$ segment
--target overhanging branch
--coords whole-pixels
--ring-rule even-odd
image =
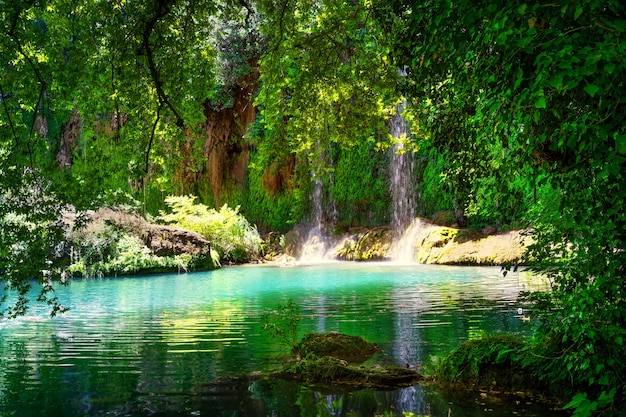
[[[184,128],[184,121],[182,117],[170,101],[163,87],[163,82],[161,78],[154,59],[154,54],[150,40],[152,34],[157,23],[162,19],[169,14],[171,5],[175,2],[172,0],[159,0],[155,12],[151,19],[147,22],[144,30],[142,34],[142,46],[147,58],[149,71],[156,90],[160,107],[165,106],[171,110],[176,120],[175,125],[182,129]]]

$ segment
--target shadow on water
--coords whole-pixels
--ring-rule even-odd
[[[541,288],[545,283],[535,277],[522,275],[502,277],[497,269],[347,264],[333,264],[297,268],[237,267],[197,274],[77,280],[58,291],[59,299],[73,308],[65,315],[51,319],[35,307],[26,317],[0,323],[0,416],[416,416],[554,416],[548,405],[523,398],[505,399],[484,394],[444,392],[431,383],[391,391],[363,390],[348,392],[338,387],[308,387],[298,383],[262,378],[259,373],[280,367],[285,353],[284,347],[261,331],[260,313],[275,308],[278,302],[290,298],[301,308],[301,333],[337,331],[364,337],[382,347],[374,363],[400,365],[422,370],[463,341],[486,332],[527,333],[529,325],[518,317],[516,300],[519,291]]]

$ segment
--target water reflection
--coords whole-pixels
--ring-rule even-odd
[[[302,331],[338,331],[362,336],[383,348],[374,361],[383,364],[391,363],[421,369],[465,340],[481,333],[502,331],[523,332],[527,326],[517,315],[516,299],[519,291],[537,288],[546,284],[531,276],[513,275],[503,279],[496,268],[436,268],[417,266],[337,264],[296,268],[238,267],[198,274],[80,280],[59,291],[60,301],[73,307],[71,312],[50,320],[40,308],[17,320],[0,322],[0,415],[44,416],[209,415],[334,415],[349,416],[400,415],[404,412],[432,416],[461,416],[485,399],[450,399],[436,388],[421,385],[393,391],[342,392],[338,387],[310,388],[295,383],[247,377],[255,372],[274,368],[282,362],[284,347],[260,331],[259,314],[290,297],[302,308]],[[496,404],[493,413],[478,405],[473,415],[513,415],[521,409]]]

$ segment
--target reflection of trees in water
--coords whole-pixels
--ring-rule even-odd
[[[312,415],[319,416],[371,416],[382,415],[393,410],[394,415],[405,411],[420,415],[426,415],[431,406],[426,402],[423,389],[419,386],[389,391],[378,391],[367,389],[351,392],[340,393],[336,387],[333,394],[301,385],[292,381],[272,380],[260,380],[251,384],[250,389],[253,399],[261,399],[266,414],[278,417],[290,417],[295,415],[308,416]],[[255,410],[245,409],[246,415],[261,415],[257,404]]]
[[[514,331],[522,325],[514,304],[506,304],[517,298],[518,281],[503,285],[487,268],[484,279],[474,279],[468,284],[453,275],[457,269],[436,269],[447,273],[439,278],[424,280],[417,274],[408,279],[396,274],[389,280],[390,271],[369,275],[376,265],[357,270],[358,279],[351,279],[350,270],[344,270],[328,284],[324,275],[310,282],[311,288],[298,285],[299,277],[272,280],[270,285],[289,283],[283,288],[268,290],[270,280],[262,276],[263,292],[255,291],[256,280],[249,280],[242,286],[244,275],[258,270],[236,268],[212,274],[210,280],[197,281],[197,276],[124,280],[78,281],[70,289],[76,309],[63,318],[34,317],[35,323],[24,318],[0,328],[0,414],[17,409],[25,416],[56,415],[54,408],[62,407],[67,415],[102,414],[148,415],[152,409],[179,415],[183,410],[204,411],[208,416],[220,410],[255,416],[278,415],[304,415],[302,409],[315,416],[319,411],[370,416],[394,409],[424,414],[433,409],[433,394],[421,386],[386,392],[364,390],[352,394],[333,388],[331,396],[291,382],[279,384],[271,381],[269,392],[259,392],[250,381],[226,383],[219,377],[234,374],[247,374],[276,363],[284,348],[261,332],[258,322],[259,311],[274,308],[278,299],[294,296],[304,316],[302,331],[336,331],[361,336],[382,346],[384,352],[378,359],[412,367],[446,353],[475,332]],[[286,273],[285,269],[258,269],[264,273]],[[41,411],[41,404],[47,404],[49,411]],[[441,413],[430,414],[447,416],[447,407]],[[102,293],[113,295],[99,298]],[[187,284],[192,290],[184,291]]]
[[[5,411],[12,413],[18,411],[20,416],[31,416],[88,415],[104,411],[110,402],[121,403],[127,402],[138,385],[138,377],[137,373],[105,372],[97,363],[98,348],[91,350],[93,356],[90,361],[82,360],[76,354],[85,347],[86,340],[63,333],[51,333],[46,322],[41,323],[22,323],[27,339],[7,341],[4,337],[0,338],[0,355],[3,359],[0,370],[0,416]],[[120,360],[119,367],[124,367]],[[114,390],[106,389],[114,386]]]
[[[520,332],[526,329],[516,313],[516,302],[520,288],[516,283],[509,284],[495,283],[490,288],[482,283],[473,290],[462,283],[448,282],[439,283],[421,283],[401,288],[395,288],[391,295],[390,307],[393,311],[393,334],[385,348],[394,363],[400,366],[408,366],[422,372],[461,343],[466,340],[478,337],[484,334],[503,331],[513,333]]]
[[[392,402],[396,410],[403,412],[412,412],[418,415],[430,415],[430,405],[426,400],[422,386],[418,385],[404,388],[397,391],[393,391],[393,398]]]

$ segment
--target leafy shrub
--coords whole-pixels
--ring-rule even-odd
[[[67,206],[57,198],[57,188],[38,169],[15,166],[11,159],[6,159],[8,150],[0,147],[0,288],[10,288],[15,296],[7,297],[6,292],[0,295],[0,317],[12,318],[25,314],[31,301],[47,304],[50,309],[50,315],[53,316],[67,309],[59,302],[54,290],[58,285],[63,285],[66,281],[63,274],[61,258],[64,251],[64,225],[59,220],[60,214]],[[30,296],[33,287],[38,288],[36,296]],[[34,285],[35,278],[39,285]]]
[[[480,339],[466,341],[441,361],[436,373],[439,381],[450,383],[459,383],[470,388],[481,389],[518,390],[530,390],[539,388],[538,382],[530,368],[527,367],[525,361],[528,355],[528,346],[525,342],[510,335],[503,334],[484,337]]]
[[[224,204],[219,210],[211,209],[204,205],[195,202],[196,196],[168,196],[165,201],[172,213],[166,213],[162,211],[157,220],[199,233],[209,240],[213,249],[217,251],[222,259],[233,262],[244,262],[252,260],[258,257],[261,249],[261,241],[258,231],[239,212],[239,205],[234,210]]]

